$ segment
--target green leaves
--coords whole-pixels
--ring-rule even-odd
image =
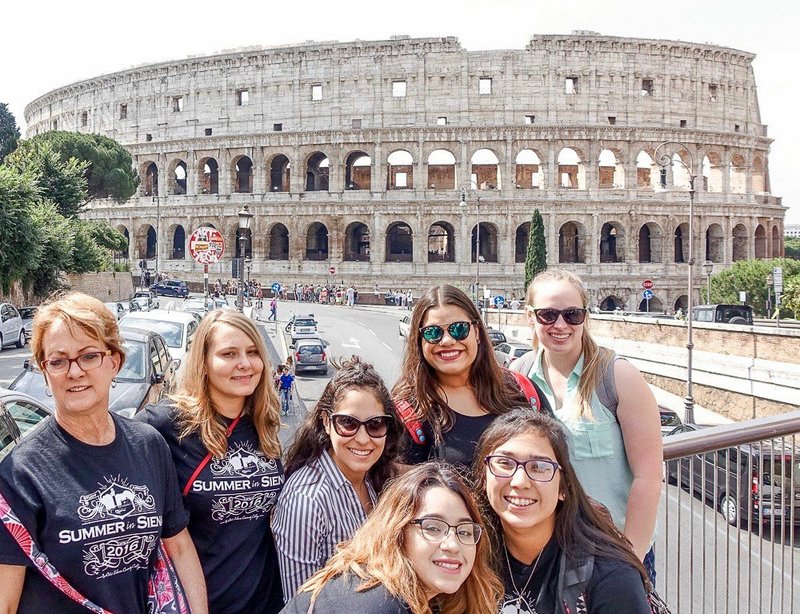
[[[525,268],[525,292],[532,280],[538,273],[547,269],[547,251],[544,230],[543,219],[538,209],[535,209],[533,214],[530,226],[530,230],[526,255]]]
[[[10,153],[16,149],[20,137],[20,133],[14,115],[9,111],[6,103],[0,103],[0,163],[2,163],[5,157]]]
[[[752,305],[756,314],[769,317],[773,314],[767,314],[767,276],[771,274],[774,266],[783,266],[784,282],[784,289],[788,290],[791,285],[800,281],[800,261],[787,258],[780,258],[771,260],[749,260],[737,261],[728,269],[719,274],[712,277],[711,290],[711,303],[739,303],[739,291],[747,292],[747,303]],[[773,295],[772,302],[773,308],[775,303]]]
[[[38,241],[38,233],[36,224],[31,215],[32,208],[39,199],[39,192],[33,177],[28,174],[21,174],[0,164],[0,286],[4,292],[9,292],[12,282],[23,279],[37,264],[42,248]]]

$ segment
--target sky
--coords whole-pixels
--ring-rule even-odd
[[[416,37],[456,36],[465,50],[523,49],[533,34],[566,34],[576,30],[593,30],[603,35],[680,40],[721,45],[757,54],[754,65],[762,122],[768,125],[768,135],[774,139],[769,158],[772,194],[783,197],[787,223],[800,223],[800,185],[794,177],[791,142],[800,142],[800,124],[795,116],[800,109],[800,77],[796,68],[800,57],[800,4],[786,0],[676,0],[661,2],[634,0],[576,0],[557,2],[550,0],[401,0],[397,2],[341,0],[288,2],[273,0],[193,1],[189,2],[143,0],[127,3],[91,0],[39,0],[29,3],[11,0],[2,8],[3,23],[0,45],[0,102],[7,102],[24,132],[24,106],[47,91],[80,80],[142,64],[207,54],[238,47],[283,45],[308,41],[382,40],[398,34]]]

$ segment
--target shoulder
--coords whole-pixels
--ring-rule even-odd
[[[614,354],[611,359],[614,361],[613,366],[613,371],[615,383],[619,386],[620,384],[624,385],[640,381],[644,381],[644,379],[637,367],[627,360]]]
[[[134,421],[144,423],[150,425],[160,432],[169,431],[174,430],[178,412],[177,408],[174,404],[168,403],[161,403],[157,404],[147,404],[144,409],[134,416]]]
[[[400,599],[391,594],[383,585],[379,584],[363,591],[357,590],[364,580],[352,574],[344,574],[328,582],[319,596],[318,602],[321,608],[319,611],[335,611],[323,608],[324,605],[331,604],[336,606],[336,611],[347,611],[347,608],[360,614],[405,614],[409,611],[405,603]]]
[[[281,491],[280,500],[285,501],[291,498],[304,500],[312,504],[325,500],[329,500],[331,496],[332,485],[329,479],[319,467],[315,459],[293,473],[286,481]]]
[[[606,605],[601,611],[614,611],[614,608],[622,607],[626,612],[649,612],[644,584],[641,576],[635,568],[626,562],[614,559],[600,557],[595,559],[592,577],[586,589],[590,603]]]
[[[168,446],[163,436],[151,425],[140,421],[116,415],[112,413],[113,418],[118,431],[118,437],[122,437],[126,443],[136,448],[142,448],[150,451],[155,450],[168,452]]]

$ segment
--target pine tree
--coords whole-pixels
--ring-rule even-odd
[[[538,209],[536,209],[533,214],[531,222],[525,264],[525,288],[526,290],[533,278],[540,272],[546,270],[547,266],[547,252],[544,231],[543,219]]]

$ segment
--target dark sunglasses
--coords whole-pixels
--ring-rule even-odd
[[[375,416],[363,421],[353,416],[346,414],[329,413],[329,417],[334,429],[339,436],[344,437],[354,437],[363,424],[367,434],[373,438],[382,438],[386,436],[393,417],[387,415],[379,416]]]
[[[557,322],[559,316],[562,316],[565,322],[570,325],[580,325],[585,321],[587,308],[571,308],[560,310],[552,308],[534,308],[526,305],[526,309],[534,314],[539,323],[545,325],[551,325]]]
[[[468,337],[470,333],[472,323],[467,321],[458,321],[447,325],[446,329],[449,335],[456,341],[462,341]],[[436,344],[440,342],[444,336],[445,328],[438,325],[429,325],[419,329],[424,340],[429,343]]]

